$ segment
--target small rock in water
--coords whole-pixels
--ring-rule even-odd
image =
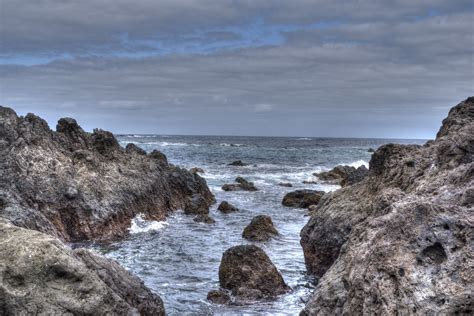
[[[206,214],[200,214],[196,216],[195,216],[193,220],[195,222],[202,223],[211,224],[215,223],[215,220],[213,218]]]
[[[372,148],[369,148],[367,152],[372,153],[376,151]]]
[[[315,181],[310,181],[306,180],[301,183],[306,184],[316,184],[319,182]]]
[[[228,166],[245,166],[249,165],[245,163],[240,160],[237,160],[233,162],[228,164]]]
[[[245,299],[260,299],[268,297],[274,297],[278,295],[283,294],[291,290],[289,286],[285,283],[282,276],[266,254],[262,249],[254,245],[241,245],[230,248],[224,252],[219,269],[219,281],[222,288],[229,290],[236,296]]]
[[[219,304],[223,305],[228,304],[231,302],[231,298],[229,294],[222,290],[213,290],[209,292],[208,291],[207,300],[208,300],[215,304]]]
[[[203,169],[198,167],[194,167],[189,170],[189,171],[193,173],[205,173]]]
[[[278,183],[279,186],[286,187],[292,187],[294,186],[290,183],[285,183],[281,182],[283,183]]]
[[[193,197],[188,198],[186,203],[186,207],[184,209],[185,214],[208,214],[209,212],[209,208],[208,203],[204,197],[200,194],[195,194],[191,196]]]
[[[282,203],[285,206],[291,207],[306,208],[312,205],[317,205],[322,197],[325,193],[324,191],[310,190],[299,190],[288,193],[284,197]]]
[[[221,188],[225,191],[241,191],[239,190],[246,191],[256,191],[258,190],[254,184],[253,182],[250,182],[245,179],[241,177],[238,177],[234,180],[238,183],[232,184],[224,184]]]
[[[274,236],[279,234],[275,228],[272,221],[271,217],[266,215],[259,215],[254,217],[249,225],[245,227],[242,236],[244,238],[253,241],[266,241],[270,240]]]
[[[218,210],[222,212],[223,213],[229,213],[239,211],[239,209],[226,201],[222,201],[220,205],[218,206]]]

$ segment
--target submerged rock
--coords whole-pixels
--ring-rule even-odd
[[[286,183],[280,182],[282,183],[278,183],[279,186],[286,187],[292,187],[294,186],[290,183]]]
[[[268,297],[273,297],[291,291],[284,281],[281,275],[263,250],[256,246],[252,245],[241,245],[230,248],[224,252],[219,269],[219,281],[222,288],[229,290],[236,296],[242,299],[260,299]]]
[[[0,218],[0,288],[0,303],[1,313],[7,315],[64,315],[68,314],[87,315],[165,315],[163,303],[159,296],[153,293],[145,287],[142,281],[125,270],[114,261],[104,258],[84,249],[72,250],[56,238],[39,232],[15,226]]]
[[[228,164],[228,166],[245,166],[249,165],[245,163],[240,160],[237,160],[233,162]]]
[[[144,214],[145,218],[152,220],[163,220],[171,211],[185,208],[190,197],[198,193],[209,207],[214,198],[204,179],[198,175],[167,164],[166,156],[156,150],[147,156],[133,146],[123,149],[111,133],[97,129],[92,133],[85,132],[73,119],[67,118],[59,120],[56,131],[52,131],[44,120],[32,114],[20,117],[11,109],[0,106],[0,198],[4,203],[4,207],[0,208],[0,216],[9,219],[16,225],[44,232],[68,241],[115,238],[127,234],[132,219],[138,214]]]
[[[324,191],[310,190],[297,190],[286,194],[283,199],[282,203],[284,206],[291,207],[306,208],[312,205],[317,205],[322,197],[325,193]]]
[[[222,212],[223,213],[229,213],[239,211],[239,209],[226,201],[222,201],[218,207],[218,210]]]
[[[222,290],[213,290],[209,292],[207,296],[207,300],[211,301],[212,303],[217,304],[225,305],[230,303],[231,302],[231,298],[229,294],[226,292]]]
[[[253,182],[250,182],[245,179],[241,177],[238,177],[234,180],[238,183],[232,184],[224,184],[221,188],[225,191],[256,191],[258,190],[256,186],[255,186]]]
[[[252,219],[250,224],[246,226],[243,232],[242,237],[249,240],[256,241],[267,241],[278,234],[278,232],[275,228],[272,221],[271,217],[264,215],[258,215]]]
[[[382,146],[372,155],[368,176],[360,182],[325,195],[300,234],[308,271],[319,278],[319,283],[301,315],[366,314],[472,314],[474,302],[472,294],[472,266],[474,254],[472,214],[474,210],[472,203],[464,204],[465,199],[474,184],[474,96],[451,109],[435,139],[422,146],[389,144]]]
[[[215,220],[213,218],[206,214],[202,214],[195,216],[193,220],[195,222],[202,223],[211,224],[215,223]]]
[[[326,172],[317,173],[313,174],[321,180],[336,184],[340,184],[342,186],[350,185],[362,181],[368,174],[368,170],[365,166],[361,166],[357,168],[350,166],[337,166],[331,170]]]

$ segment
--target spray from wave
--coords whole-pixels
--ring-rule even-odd
[[[131,222],[131,226],[129,229],[130,234],[135,234],[148,232],[153,231],[158,231],[162,229],[166,226],[168,225],[168,223],[164,221],[157,221],[147,220],[145,219],[143,214],[138,214],[137,216],[133,218]]]

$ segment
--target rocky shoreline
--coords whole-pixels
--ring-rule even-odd
[[[160,297],[146,288],[142,281],[110,260],[84,249],[72,250],[62,242],[114,240],[126,236],[132,219],[138,215],[148,220],[162,220],[178,208],[198,222],[212,225],[215,221],[209,216],[209,208],[216,200],[200,174],[205,171],[198,167],[187,170],[170,164],[164,154],[156,150],[148,153],[132,143],[123,148],[111,133],[99,129],[87,134],[72,118],[61,119],[53,132],[41,118],[31,114],[21,117],[9,108],[0,108],[0,313],[63,314],[118,314],[165,315],[163,303]],[[317,286],[301,315],[428,313],[466,314],[473,310],[472,285],[473,241],[474,167],[474,98],[470,97],[452,109],[435,139],[422,146],[387,144],[373,152],[368,171],[365,167],[338,166],[327,172],[315,174],[322,182],[339,184],[342,188],[330,193],[314,190],[297,190],[286,194],[281,202],[284,207],[307,208],[311,217],[301,232],[301,242],[308,274],[316,276]],[[275,265],[258,245],[278,237],[279,233],[269,216],[262,214],[254,217],[242,232],[242,241],[248,239],[248,244],[231,247],[223,254],[218,273],[220,288],[209,292],[207,299],[216,304],[245,304],[257,300],[268,300],[291,291]],[[253,183],[238,176],[234,183],[222,185],[223,192],[245,191],[250,195],[259,190]],[[216,209],[229,218],[243,211],[225,200]],[[248,165],[238,160],[227,166],[237,169]],[[292,183],[281,183],[287,188]]]

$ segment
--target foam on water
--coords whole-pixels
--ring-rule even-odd
[[[131,226],[129,229],[130,234],[135,234],[144,233],[152,231],[158,231],[162,229],[166,226],[168,225],[168,223],[164,221],[155,221],[147,220],[145,219],[143,214],[138,214],[137,216],[133,218],[131,222]]]

